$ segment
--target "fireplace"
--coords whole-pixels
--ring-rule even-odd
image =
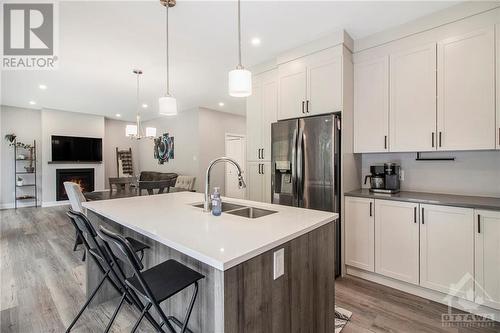
[[[64,182],[73,182],[79,184],[83,192],[89,192],[94,191],[94,168],[87,168],[85,169],[56,169],[56,201],[68,200],[68,198],[64,186]]]

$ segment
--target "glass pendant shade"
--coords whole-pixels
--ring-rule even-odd
[[[244,69],[235,69],[229,72],[229,95],[235,97],[249,97],[252,93],[252,80],[251,71]]]
[[[156,128],[152,127],[146,127],[146,130],[145,131],[146,137],[152,138],[156,137]]]
[[[126,125],[126,136],[137,136],[138,132],[138,128],[137,125]]]
[[[159,98],[159,114],[168,116],[172,116],[177,115],[177,102],[175,98],[171,96],[164,96]]]

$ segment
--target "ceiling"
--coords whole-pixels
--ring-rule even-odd
[[[60,56],[59,69],[51,71],[3,71],[2,76],[2,104],[21,107],[48,108],[103,115],[113,119],[118,112],[123,119],[132,120],[136,111],[135,79],[132,69],[138,67],[144,71],[141,81],[141,102],[150,106],[143,110],[143,118],[148,119],[157,117],[157,98],[165,93],[165,8],[156,1],[81,1],[60,2],[59,14]],[[269,60],[284,51],[344,27],[355,40],[456,4],[449,1],[389,2],[369,1],[324,2],[301,1],[243,1],[242,6],[242,28],[243,64],[247,67]],[[236,1],[196,1],[178,0],[177,5],[170,11],[171,79],[171,92],[177,97],[180,111],[201,106],[238,114],[245,114],[245,100],[229,97],[227,93],[227,73],[237,65]],[[250,39],[257,36],[262,40],[259,47],[251,46]],[[46,90],[39,90],[40,83],[48,86]],[[36,101],[36,106],[29,105],[29,101]],[[222,107],[218,106],[219,101],[226,104]]]

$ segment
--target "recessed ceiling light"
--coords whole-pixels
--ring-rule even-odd
[[[260,38],[256,37],[255,37],[251,39],[251,44],[254,46],[258,46],[262,43],[261,42]]]
[[[142,104],[142,108],[148,108],[148,104],[144,103]]]
[[[34,101],[29,101],[29,104],[32,105],[36,105],[36,102]]]
[[[222,107],[225,105],[223,102],[219,102],[218,104],[221,108]]]
[[[118,113],[114,115],[119,118],[120,116],[121,118],[121,114]]]
[[[48,89],[47,88],[47,86],[43,84],[40,84],[39,87],[39,89],[44,90]]]

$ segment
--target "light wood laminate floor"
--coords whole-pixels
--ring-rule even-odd
[[[0,210],[0,333],[26,332],[63,332],[78,311],[85,299],[84,290],[85,266],[81,261],[81,251],[73,252],[74,231],[65,214],[67,207],[55,207],[51,208],[23,208],[16,210]],[[441,313],[448,311],[445,306],[360,279],[350,277],[336,281],[336,300],[337,304],[353,312],[353,317],[341,333],[366,332],[448,332],[452,333],[473,332],[500,332],[500,324],[493,328],[485,329],[455,328],[445,328],[441,326]],[[86,311],[75,327],[72,332],[102,332],[108,321],[116,305],[115,300]],[[112,332],[129,332],[138,316],[137,310],[125,305],[114,324]],[[148,323],[143,321],[138,332],[153,332]]]

